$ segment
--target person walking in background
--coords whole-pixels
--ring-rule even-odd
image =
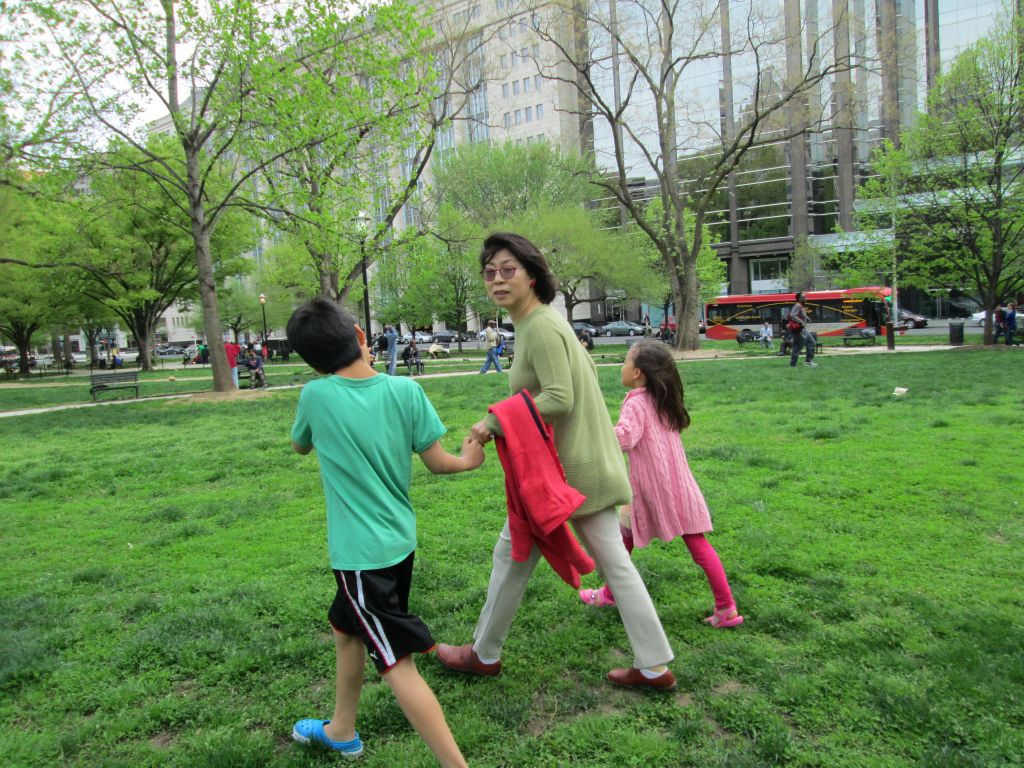
[[[546,260],[534,244],[518,234],[498,233],[486,238],[479,258],[485,287],[491,301],[511,316],[517,332],[516,361],[509,374],[510,393],[528,392],[541,419],[554,427],[554,444],[567,483],[587,498],[568,519],[577,537],[619,598],[619,612],[633,652],[633,667],[612,669],[606,677],[614,685],[666,690],[676,687],[675,677],[667,665],[674,655],[644,582],[621,542],[615,508],[630,501],[629,481],[598,379],[594,359],[584,351],[567,319],[549,305],[557,294],[557,285]],[[458,646],[439,644],[437,657],[443,665],[460,672],[491,676],[501,674],[503,647],[541,551],[534,545],[523,561],[514,560],[511,528],[507,517],[492,554],[492,568],[487,594],[472,641]],[[472,427],[472,434],[482,445],[501,432],[497,417],[491,413]]]
[[[790,367],[796,367],[801,349],[806,347],[806,365],[812,367],[818,366],[813,361],[815,353],[815,341],[808,328],[810,320],[803,303],[805,299],[803,292],[797,292],[795,302],[787,316],[786,328],[791,334]]]
[[[397,363],[398,351],[397,353],[398,336],[393,326],[385,325],[384,336],[387,341],[387,373],[391,376],[395,376]]]
[[[1004,335],[1006,330],[1006,310],[1003,306],[999,306],[996,310],[993,317],[993,326],[994,330],[993,337],[993,343],[998,343],[1000,337]]]
[[[1016,305],[1014,302],[1010,302],[1004,315],[1005,343],[1008,346],[1015,345],[1014,339],[1017,328],[1017,320]]]
[[[231,373],[233,383],[236,389],[239,387],[238,368],[237,369],[238,359],[241,352],[241,348],[238,342],[224,342],[224,347],[227,360]]]
[[[704,498],[689,467],[679,433],[689,425],[690,419],[684,403],[684,389],[674,357],[665,345],[654,341],[640,341],[628,351],[621,373],[621,383],[630,390],[625,398],[615,430],[620,446],[629,455],[629,475],[633,496],[631,510],[620,529],[626,550],[632,553],[634,546],[644,548],[653,538],[668,542],[681,536],[695,563],[704,570],[714,596],[714,611],[705,621],[717,628],[737,626],[745,621],[738,613],[721,560],[704,534],[712,530],[710,515]],[[606,584],[598,589],[581,589],[578,594],[583,602],[598,607],[616,605],[614,594]]]
[[[344,309],[320,297],[298,308],[287,323],[287,337],[294,350],[323,377],[306,383],[301,392],[291,433],[293,451],[305,456],[316,448],[327,505],[327,545],[337,591],[328,615],[335,643],[336,679],[334,713],[329,720],[309,718],[296,721],[291,737],[300,743],[313,743],[351,758],[363,753],[363,741],[354,727],[365,673],[366,650],[410,723],[443,766],[461,768],[467,765],[452,735],[436,696],[417,670],[412,654],[430,652],[436,644],[424,621],[408,611],[416,543],[416,517],[409,498],[413,452],[435,474],[462,472],[480,467],[484,459],[482,445],[467,436],[458,457],[447,452],[439,441],[445,429],[421,387],[409,378],[382,376],[370,366],[365,334]]]
[[[484,332],[484,336],[486,355],[485,363],[479,372],[483,374],[487,372],[493,364],[498,373],[503,373],[500,361],[500,354],[497,350],[499,345],[499,335],[495,328],[496,324],[494,320],[488,320],[487,326]]]

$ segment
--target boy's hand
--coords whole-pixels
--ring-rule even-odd
[[[462,445],[461,456],[467,465],[467,469],[474,469],[480,466],[484,460],[484,453],[482,445],[473,437],[466,437]]]

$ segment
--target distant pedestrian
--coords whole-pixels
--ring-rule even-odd
[[[1006,346],[1017,345],[1014,339],[1017,328],[1017,321],[1016,304],[1010,301],[1004,316],[1005,342]]]
[[[224,343],[225,352],[228,364],[231,371],[232,380],[236,388],[239,388],[238,367],[237,369],[238,359],[241,353],[241,348],[238,342],[229,342]]]
[[[998,343],[1000,336],[1004,335],[1006,330],[1006,310],[1001,306],[996,309],[993,320],[994,333],[993,338],[993,343]]]
[[[765,322],[762,327],[758,339],[764,348],[768,349],[772,348],[773,340],[773,330],[771,325],[769,322]]]
[[[810,321],[804,305],[805,298],[803,292],[797,292],[795,302],[787,316],[786,328],[791,334],[790,367],[796,367],[801,349],[806,347],[806,365],[813,367],[818,366],[813,361],[816,346],[814,338],[808,329]]]
[[[500,353],[496,351],[499,345],[500,337],[495,328],[496,324],[494,320],[488,320],[487,326],[484,332],[484,339],[486,354],[485,362],[479,373],[483,374],[487,372],[493,364],[498,373],[503,373],[500,358]]]
[[[390,325],[385,325],[384,335],[387,341],[387,373],[392,376],[396,375],[396,371],[398,352],[397,353],[398,336],[394,327]]]

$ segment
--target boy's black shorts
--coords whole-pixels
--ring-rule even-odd
[[[418,616],[408,613],[408,601],[415,553],[411,553],[404,561],[387,568],[357,571],[333,571],[339,588],[328,614],[329,623],[338,631],[361,638],[379,672],[386,672],[405,656],[432,651],[436,644],[429,630]]]

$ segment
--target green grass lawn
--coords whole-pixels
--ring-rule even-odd
[[[429,656],[417,663],[437,693],[471,766],[821,766],[1012,766],[1024,755],[1024,500],[1024,355],[1002,348],[902,355],[822,356],[818,369],[790,368],[779,358],[693,362],[682,365],[693,426],[684,434],[691,465],[708,499],[717,531],[712,536],[747,622],[736,631],[713,630],[701,622],[711,608],[711,590],[679,541],[634,553],[677,653],[678,691],[667,696],[614,690],[603,679],[609,667],[630,664],[629,646],[615,611],[588,609],[542,562],[534,576],[504,652],[505,671],[498,679],[467,679],[448,672]],[[338,759],[291,745],[290,728],[299,717],[330,715],[333,693],[333,649],[325,616],[334,588],[325,557],[323,502],[314,458],[291,453],[287,435],[299,391],[291,388],[258,398],[174,400],[1,419],[0,501],[4,523],[0,567],[0,766],[227,767],[338,765]],[[484,468],[474,473],[435,478],[417,464],[412,486],[421,529],[412,602],[440,642],[468,642],[483,601],[493,542],[505,516],[501,469],[490,447]],[[366,767],[430,766],[434,763],[369,665],[358,726],[367,744]],[[452,450],[489,403],[506,395],[503,376],[422,380],[451,433],[444,440]],[[599,371],[613,417],[624,394],[613,366]]]

